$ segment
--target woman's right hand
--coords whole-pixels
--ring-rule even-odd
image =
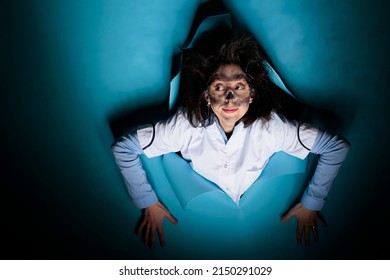
[[[165,246],[165,242],[163,230],[163,226],[162,226],[164,218],[168,218],[169,221],[174,224],[177,224],[178,222],[163,205],[159,202],[158,202],[144,209],[142,218],[140,223],[136,230],[136,233],[139,234],[144,230],[144,243],[149,247],[153,248],[155,239],[155,233],[157,229],[157,231],[161,247]]]

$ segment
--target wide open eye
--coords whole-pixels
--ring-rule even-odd
[[[245,84],[241,83],[238,83],[237,85],[236,83],[235,90],[244,90],[246,88]]]
[[[225,88],[222,84],[218,84],[213,88],[217,91],[224,91],[225,89]]]

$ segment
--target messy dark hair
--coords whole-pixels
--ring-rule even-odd
[[[265,58],[258,43],[252,35],[240,35],[242,36],[232,38],[216,46],[208,46],[184,50],[183,55],[182,74],[180,86],[181,105],[187,113],[188,119],[193,126],[202,125],[204,127],[209,116],[209,110],[203,94],[212,81],[211,79],[220,65],[238,65],[247,76],[250,87],[254,90],[252,102],[247,112],[241,120],[246,127],[250,125],[257,119],[269,120],[271,112],[275,105],[272,93],[272,83],[269,79],[267,69],[264,64]]]

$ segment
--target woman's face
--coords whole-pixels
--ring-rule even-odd
[[[234,126],[247,112],[252,101],[252,94],[251,89],[247,81],[246,75],[238,65],[228,64],[230,65],[221,65],[217,70],[213,77],[213,80],[205,94],[205,98],[216,116],[225,132],[230,132],[233,130]]]

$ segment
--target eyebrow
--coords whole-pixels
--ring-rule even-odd
[[[212,77],[211,79],[212,83],[216,80],[219,80],[229,82],[234,81],[238,81],[242,79],[247,80],[247,76],[245,73],[241,73],[235,74],[231,76],[226,75],[223,73],[215,73]]]

